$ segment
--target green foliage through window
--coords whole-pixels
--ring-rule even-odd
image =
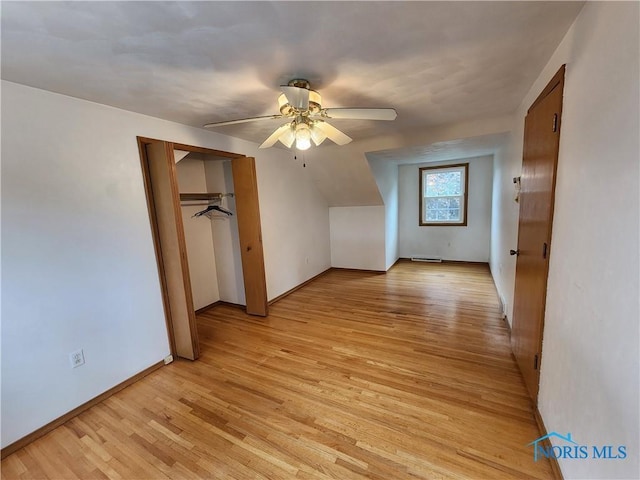
[[[459,165],[443,167],[426,167],[420,169],[421,203],[420,208],[421,212],[420,225],[466,225],[466,188],[467,164]]]

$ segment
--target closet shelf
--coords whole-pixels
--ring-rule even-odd
[[[183,201],[211,200],[218,200],[228,196],[233,196],[233,193],[180,193],[180,200]]]

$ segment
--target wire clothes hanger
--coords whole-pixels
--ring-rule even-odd
[[[213,210],[214,211],[217,211],[222,213],[228,216],[232,216],[234,214],[230,211],[224,208],[217,205],[209,205],[208,207],[203,210],[196,213],[192,216],[192,218],[197,217],[199,217],[203,215],[211,214]]]

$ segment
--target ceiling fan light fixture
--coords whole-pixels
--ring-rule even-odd
[[[312,140],[316,146],[318,146],[327,138],[326,134],[319,129],[314,127],[313,123],[310,128],[311,138]]]
[[[288,148],[292,148],[291,147],[296,139],[295,132],[292,123],[287,124],[289,128],[282,133],[278,139],[282,144]]]
[[[308,124],[304,123],[298,123],[295,128],[295,132],[296,148],[299,150],[306,150],[310,148],[311,144],[311,132]]]

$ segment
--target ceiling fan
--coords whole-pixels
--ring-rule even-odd
[[[345,145],[352,141],[350,137],[325,121],[329,119],[384,120],[394,120],[397,114],[394,108],[323,108],[320,94],[310,88],[310,82],[304,79],[295,79],[280,87],[283,93],[278,97],[280,114],[262,116],[205,124],[204,128],[214,127],[266,120],[290,119],[279,127],[261,144],[259,148],[265,148],[272,147],[278,140],[289,149],[295,143],[295,147],[299,150],[306,150],[311,146],[311,142],[318,146],[327,138],[339,145]]]

